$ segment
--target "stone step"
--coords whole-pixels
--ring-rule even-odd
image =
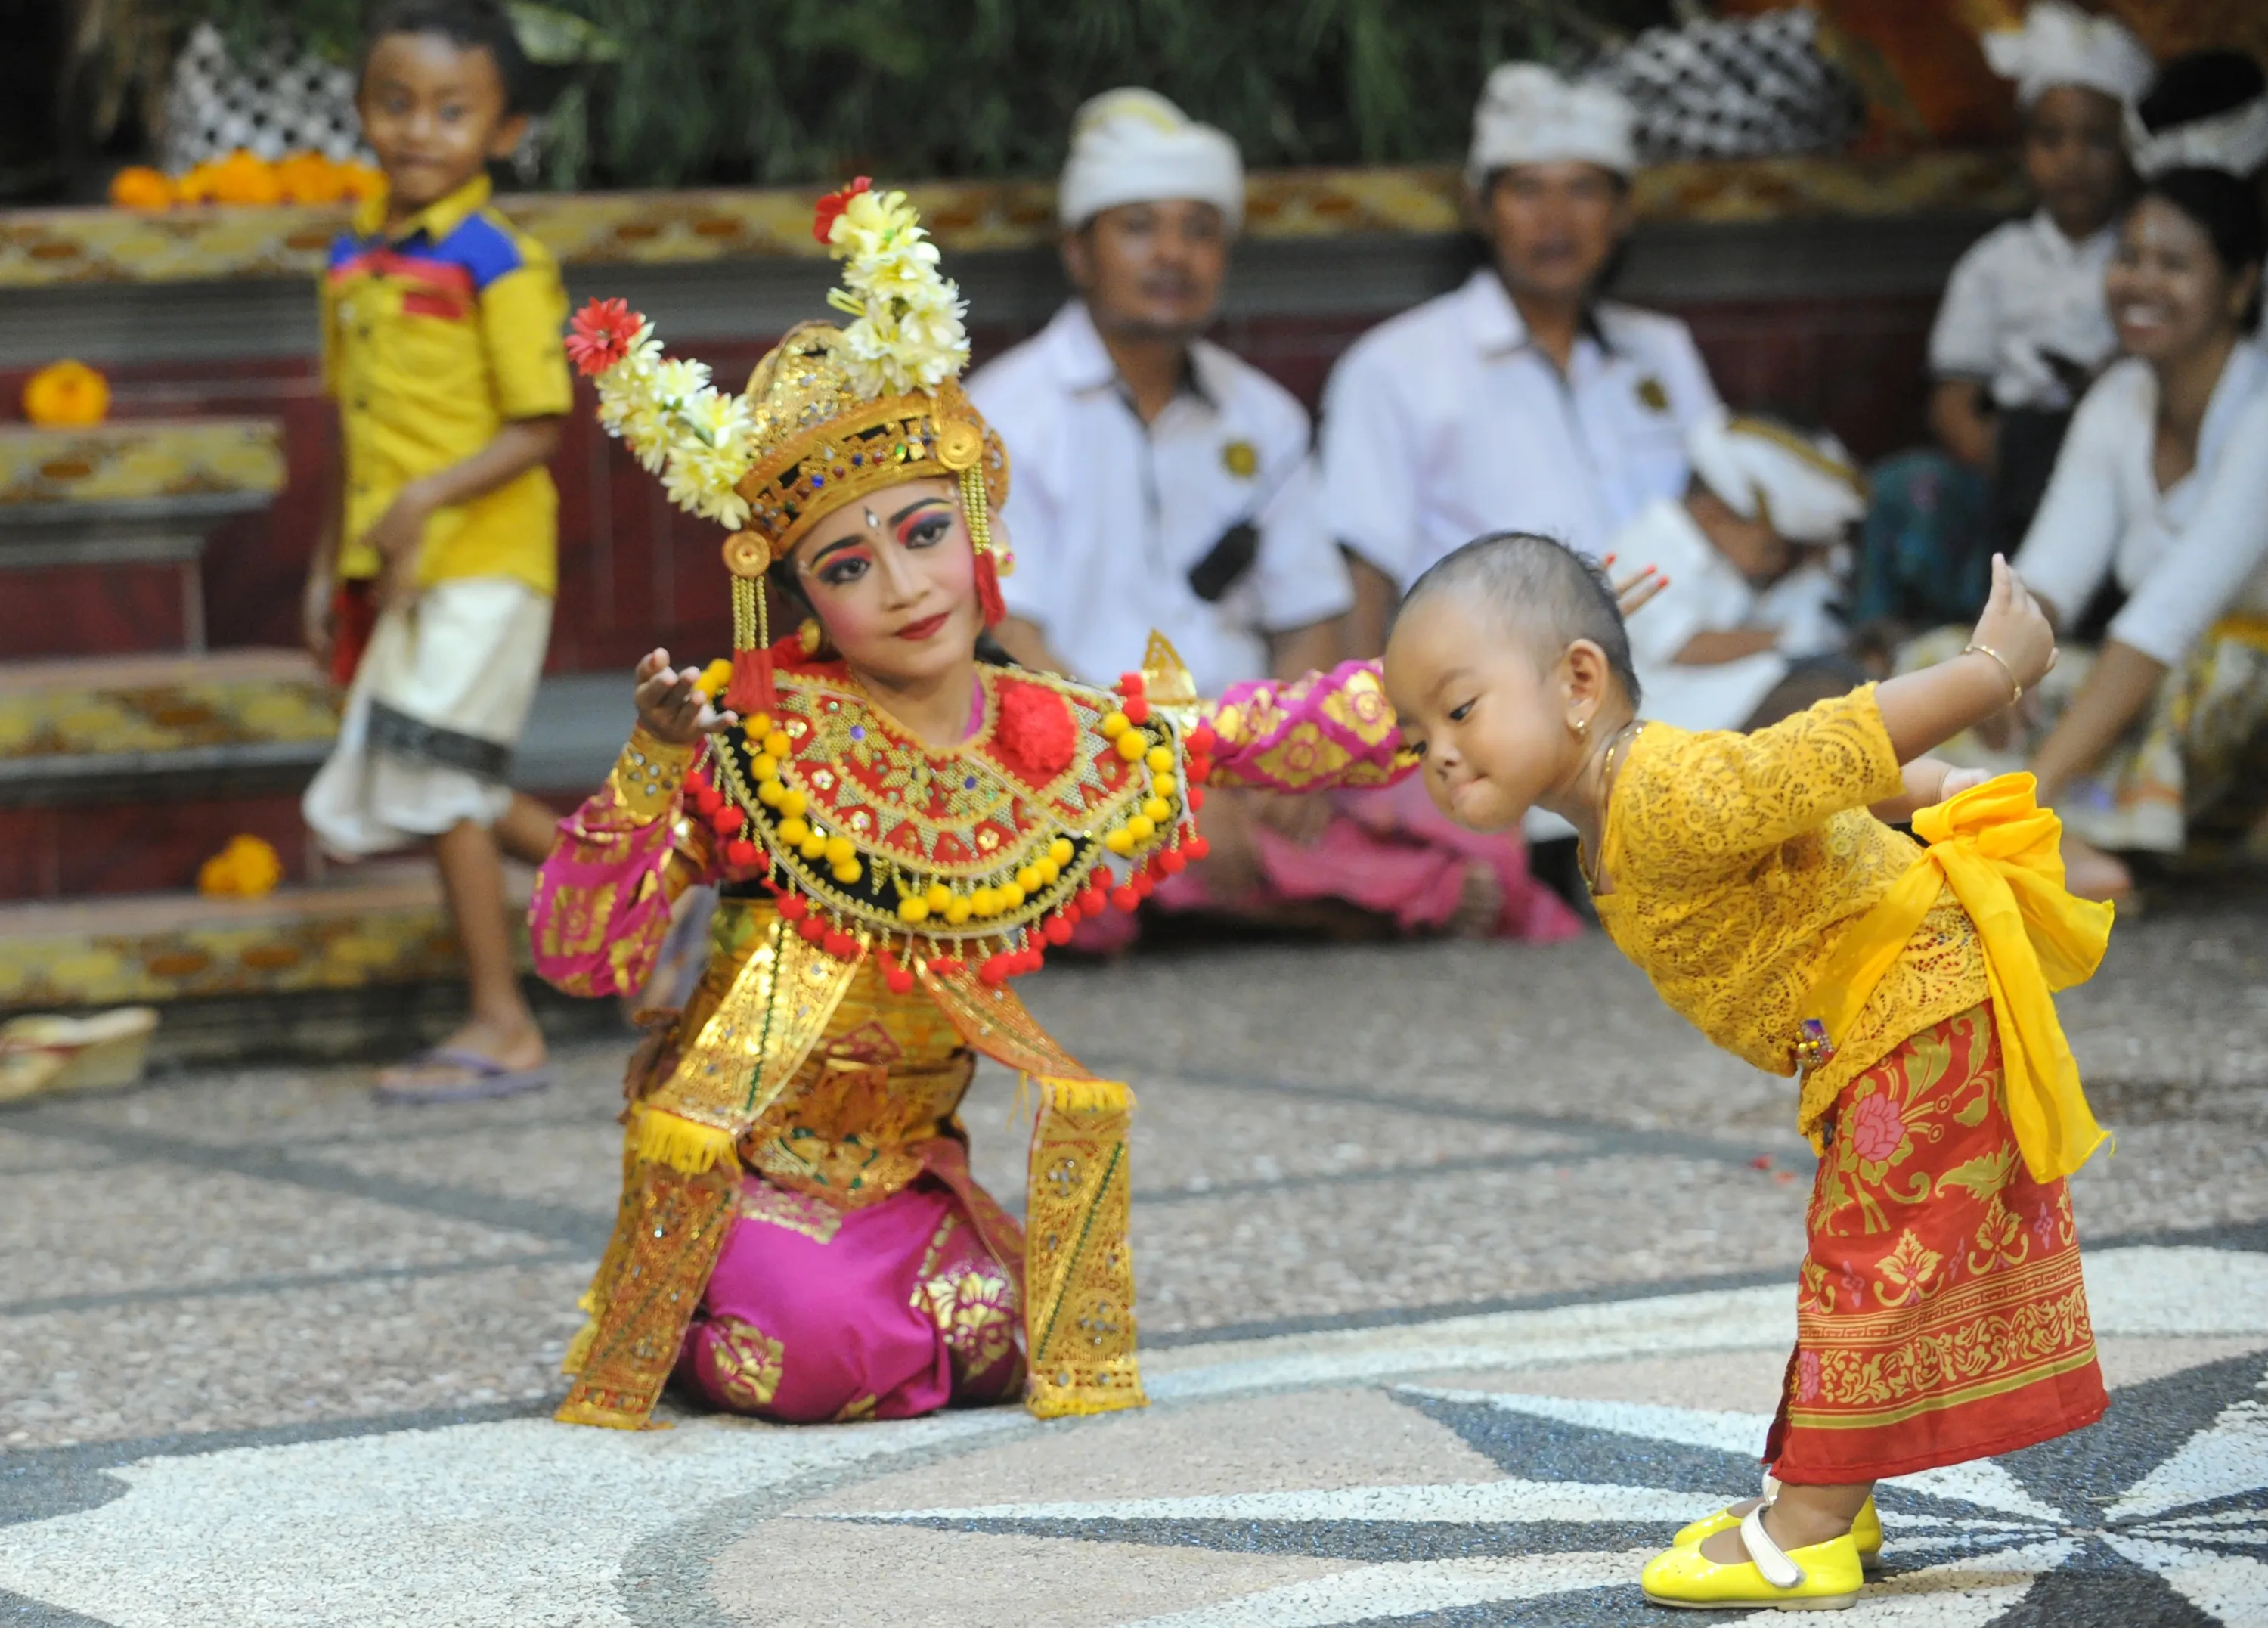
[[[0,425],[0,593],[8,608],[0,617],[0,646],[17,652],[60,653],[95,647],[199,652],[207,642],[203,562],[209,536],[225,522],[266,510],[284,485],[287,472],[281,424],[273,418],[130,418],[77,428]]]
[[[435,873],[431,864],[410,859],[360,866],[320,885],[284,887],[258,900],[210,899],[186,893],[123,895],[93,899],[0,904],[0,1011],[67,1009],[412,983],[455,977],[462,969]],[[533,872],[508,865],[509,894],[515,906],[524,906],[532,888]]]
[[[247,650],[187,656],[112,657],[0,665],[0,899],[63,898],[190,888],[199,864],[239,832],[260,836],[279,849],[288,876],[313,880],[317,872],[298,811],[299,795],[330,750],[336,726],[335,696],[327,679],[298,651]],[[631,726],[627,674],[558,675],[543,681],[513,766],[514,784],[565,808],[601,780]]]

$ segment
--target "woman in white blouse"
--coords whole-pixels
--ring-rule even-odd
[[[2125,219],[2105,286],[2123,354],[2083,398],[2015,567],[2075,645],[2029,713],[2029,766],[2066,825],[2066,852],[2074,891],[2110,897],[2130,891],[2132,879],[2115,851],[2174,851],[2183,847],[2190,818],[2220,798],[2268,712],[2268,353],[2246,339],[2258,327],[2264,232],[2260,203],[2250,188],[2221,171],[2183,168],[2153,179]]]

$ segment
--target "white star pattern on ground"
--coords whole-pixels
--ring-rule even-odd
[[[1491,1483],[906,1510],[809,1519],[902,1521],[953,1529],[1311,1552],[1362,1560],[1391,1544],[1455,1551],[1430,1558],[1381,1562],[1134,1624],[1130,1628],[1324,1628],[1528,1602],[1533,1610],[1471,1618],[1499,1623],[1582,1621],[1639,1608],[1634,1576],[1668,1529],[1738,1497],[1769,1419],[1749,1414],[1404,1386],[1395,1392],[1506,1465],[1569,1464],[1567,1478],[1519,1476]],[[2030,1453],[1938,1470],[1883,1484],[1887,1565],[1845,1621],[1970,1628],[2031,1620],[2038,1586],[2058,1575],[2121,1591],[2140,1605],[2167,1586],[2198,1615],[2152,1606],[2130,1622],[2254,1624],[2268,1616],[2268,1419],[2260,1359],[2242,1357],[2127,1390],[2103,1425]],[[2103,1505],[2095,1492],[2103,1462],[2150,1453],[2134,1436],[2194,1411],[2199,1398],[2228,1398],[2213,1415]],[[1665,1484],[1632,1484],[1616,1471],[1666,1467]]]

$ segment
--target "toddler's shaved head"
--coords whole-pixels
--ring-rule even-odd
[[[1507,531],[1481,537],[1457,549],[1429,569],[1413,583],[1396,614],[1398,621],[1425,600],[1442,594],[1496,622],[1529,650],[1540,670],[1549,670],[1569,645],[1581,638],[1596,644],[1633,710],[1640,704],[1640,688],[1613,587],[1599,565],[1557,541],[1532,534]]]

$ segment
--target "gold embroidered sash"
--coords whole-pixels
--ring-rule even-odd
[[[624,1191],[613,1238],[585,1300],[592,1321],[571,1348],[567,1366],[577,1380],[555,1417],[563,1421],[632,1429],[645,1425],[666,1383],[729,1227],[740,1173],[733,1151],[739,1135],[776,1100],[820,1041],[864,959],[865,945],[840,960],[807,943],[776,918],[666,1081],[631,1111],[626,1142]]]
[[[1130,1191],[1127,1145],[1133,1101],[1131,1091],[1117,1081],[1045,1079],[1030,1153],[1026,1230],[1027,1408],[1038,1418],[1089,1414],[1146,1405],[1137,1360],[1130,1225]]]

